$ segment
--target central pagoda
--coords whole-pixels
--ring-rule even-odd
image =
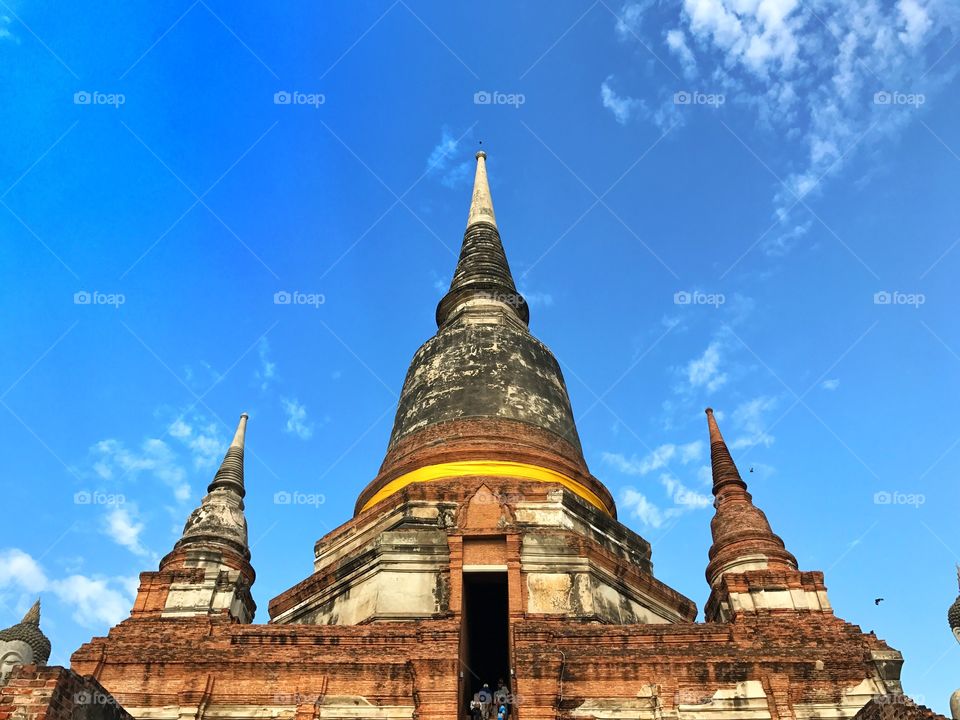
[[[358,496],[354,520],[316,542],[314,574],[269,603],[272,624],[343,624],[459,618],[466,638],[460,654],[465,668],[462,692],[471,695],[484,683],[509,676],[512,665],[509,638],[513,621],[526,617],[555,617],[584,622],[628,624],[692,622],[697,612],[693,602],[653,578],[649,543],[616,521],[616,504],[606,487],[591,474],[584,460],[568,393],[558,362],[548,348],[529,332],[529,307],[515,285],[498,231],[486,171],[486,154],[479,151],[472,199],[459,260],[449,290],[436,307],[437,333],[416,352],[406,376],[387,452],[378,474]]]

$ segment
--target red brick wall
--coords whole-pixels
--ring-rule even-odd
[[[23,666],[14,669],[6,685],[0,688],[0,720],[124,720],[133,719],[95,679],[81,676],[68,669],[55,666]]]

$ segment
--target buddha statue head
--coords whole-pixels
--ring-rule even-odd
[[[0,683],[4,683],[15,667],[29,664],[44,665],[49,658],[51,647],[50,641],[40,629],[40,601],[39,598],[19,623],[0,631]]]
[[[960,642],[960,594],[948,610],[948,623],[955,638]],[[960,565],[957,566],[958,585],[960,585]]]

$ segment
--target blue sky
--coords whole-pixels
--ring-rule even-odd
[[[716,0],[481,3],[353,2],[306,8],[284,2],[246,7],[214,0],[141,6],[4,0],[0,2],[0,112],[6,143],[0,158],[0,294],[7,339],[0,361],[0,456],[7,494],[6,534],[0,553],[0,620],[13,624],[40,592],[56,664],[128,613],[139,574],[171,548],[222,456],[240,411],[248,411],[247,502],[260,622],[270,598],[310,574],[313,542],[351,516],[354,499],[381,463],[401,382],[412,354],[435,330],[433,311],[452,274],[467,212],[472,156],[483,141],[500,228],[516,278],[531,304],[531,329],[556,353],[566,375],[588,463],[618,499],[621,519],[652,542],[656,575],[703,606],[709,534],[705,406],[712,405],[756,500],[804,569],[823,569],[837,615],[876,633],[905,654],[906,691],[943,713],[956,682],[960,653],[946,625],[960,543],[954,534],[960,454],[955,402],[960,386],[960,334],[954,310],[960,250],[958,79],[960,11],[947,0]],[[275,504],[277,492],[301,492],[303,505]],[[300,292],[302,304],[274,304],[277,292]]]

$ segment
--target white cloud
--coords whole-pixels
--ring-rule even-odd
[[[220,436],[217,424],[197,415],[189,423],[182,417],[175,419],[167,432],[190,450],[194,468],[210,470],[218,465],[225,451],[226,442]],[[168,476],[173,483],[178,500],[189,498],[189,487],[184,484],[179,486],[177,481],[183,477],[183,472]],[[166,456],[165,448],[156,447],[157,455]],[[163,441],[148,441],[149,444]]]
[[[618,95],[609,84],[612,77],[608,77],[601,85],[601,98],[603,106],[611,111],[617,122],[624,125],[637,110],[643,107],[642,103],[638,99]]]
[[[899,0],[896,7],[905,27],[898,35],[902,42],[911,47],[918,47],[932,26],[932,22],[924,6],[915,0]]]
[[[128,549],[136,555],[144,556],[149,553],[140,542],[140,536],[144,528],[144,524],[135,520],[133,516],[137,511],[131,504],[118,505],[111,506],[107,514],[105,532],[114,542]]]
[[[665,38],[667,46],[670,50],[678,59],[681,64],[685,76],[690,80],[697,75],[697,65],[694,56],[687,43],[687,39],[685,33],[679,29],[673,29],[666,33]]]
[[[602,460],[611,465],[621,472],[633,475],[644,475],[667,466],[675,457],[683,465],[700,459],[703,455],[704,445],[703,441],[695,441],[690,443],[679,445],[669,443],[658,446],[641,459],[634,457],[628,459],[622,454],[606,452],[602,452]]]
[[[616,30],[618,37],[622,40],[626,40],[636,38],[641,29],[643,15],[652,6],[652,0],[631,0],[624,4],[617,19],[616,26]]]
[[[660,480],[664,487],[676,506],[686,509],[699,509],[709,507],[712,503],[712,498],[706,495],[690,489],[677,479],[671,475],[665,473],[660,476]]]
[[[111,626],[115,625],[128,617],[132,606],[133,598],[109,585],[108,580],[92,578],[82,575],[72,575],[62,580],[52,581],[50,588],[61,601],[73,607],[73,618],[82,625],[89,627],[104,625]],[[131,586],[125,578],[122,584],[125,591]]]
[[[0,17],[0,39],[9,39],[14,42],[19,43],[19,39],[12,34],[8,27],[12,21],[11,17],[5,15]]]
[[[51,592],[65,604],[73,609],[73,620],[87,627],[100,628],[117,624],[128,616],[135,596],[136,578],[120,578],[108,579],[74,574],[62,579],[50,579],[42,568],[32,556],[17,547],[0,550],[0,590],[13,591],[34,595],[41,592]]]
[[[821,388],[828,391],[833,391],[837,389],[840,384],[839,378],[825,379],[821,384]]]
[[[958,63],[939,62],[960,38],[960,16],[954,0],[865,0],[855,3],[836,0],[680,0],[676,20],[666,20],[672,28],[659,39],[680,64],[688,78],[700,69],[699,91],[726,95],[725,113],[743,109],[753,113],[756,123],[778,141],[778,161],[757,147],[756,151],[783,181],[772,196],[773,216],[779,223],[760,244],[764,253],[776,257],[791,251],[814,225],[802,202],[823,190],[821,182],[839,174],[856,154],[883,145],[922,115],[917,105],[875,102],[877,92],[923,95],[929,108],[931,96],[946,87],[960,70]],[[653,47],[657,41],[641,35],[641,18],[650,0],[625,2],[614,29],[620,39]],[[653,91],[663,100],[678,90],[675,76]],[[651,119],[662,127],[666,104]],[[746,136],[748,145],[756,146],[754,138]]]
[[[47,579],[42,569],[30,555],[17,548],[11,548],[0,551],[0,589],[6,589],[11,587],[34,594],[44,589],[47,585]]]
[[[265,391],[268,389],[270,382],[276,375],[276,363],[269,359],[270,347],[268,339],[264,335],[258,343],[258,355],[260,363],[259,369],[255,371],[254,377],[260,384],[261,391]]]
[[[184,422],[182,418],[177,418],[171,425],[168,431],[171,436],[180,439],[188,437],[192,431],[191,427]]]
[[[728,375],[720,370],[721,355],[720,350],[720,341],[714,340],[708,346],[701,356],[690,361],[686,367],[685,372],[690,388],[699,388],[704,387],[709,392],[713,392],[726,383],[728,379]]]
[[[147,473],[172,489],[176,499],[182,501],[189,497],[190,489],[186,479],[186,472],[179,464],[173,451],[162,439],[150,438],[142,443],[139,451],[130,450],[118,439],[106,439],[95,444],[91,450],[94,455],[93,467],[98,476],[105,479],[115,477],[118,470],[121,477],[137,478],[142,473]],[[177,426],[176,430],[181,433],[185,432],[184,427]]]
[[[669,472],[659,474],[659,480],[671,505],[667,507],[661,507],[636,488],[628,486],[622,491],[620,503],[633,515],[646,525],[655,528],[659,527],[667,520],[688,511],[708,507],[712,502],[710,497],[691,489]],[[641,459],[633,458],[628,459],[619,453],[602,453],[602,460],[625,474],[643,476],[664,468],[674,461],[682,465],[698,462],[703,459],[705,446],[702,440],[679,445],[669,443],[658,446]]]
[[[689,489],[680,481],[668,473],[663,473],[659,479],[669,499],[673,504],[665,509],[649,499],[643,492],[628,486],[621,493],[620,506],[642,522],[646,527],[659,528],[668,520],[679,516],[686,512],[711,507],[712,497]]]
[[[742,434],[728,446],[733,450],[750,447],[757,445],[768,447],[773,444],[775,438],[767,432],[768,422],[765,415],[777,405],[776,397],[760,396],[740,404],[733,412],[732,417],[735,424]]]
[[[286,432],[294,434],[303,439],[307,439],[311,437],[313,432],[313,424],[307,422],[307,411],[304,405],[300,403],[295,399],[283,399],[282,402],[287,419],[284,429]]]
[[[454,162],[459,150],[459,140],[455,138],[448,128],[444,127],[441,132],[441,139],[431,151],[426,164],[426,174],[439,177],[442,184],[448,187],[456,187],[470,179],[471,161],[465,161],[458,163]]]
[[[660,528],[664,521],[666,515],[657,505],[653,503],[642,493],[631,487],[626,487],[621,495],[620,505],[641,521],[645,525],[654,528]]]

